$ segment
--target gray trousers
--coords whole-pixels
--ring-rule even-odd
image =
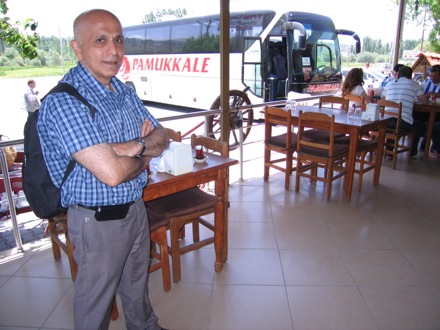
[[[96,221],[94,217],[94,211],[72,205],[68,210],[68,221],[69,235],[74,248],[74,258],[78,265],[78,271],[74,286],[74,329],[79,330],[100,330],[108,329],[110,320],[111,305],[114,295],[119,292],[122,303],[127,329],[140,330],[149,329],[153,330],[160,329],[148,297],[148,272],[150,256],[150,239],[149,228],[146,210],[142,200],[138,200],[130,209],[125,219],[106,221]]]

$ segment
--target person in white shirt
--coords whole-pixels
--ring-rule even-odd
[[[398,72],[400,68],[401,67],[405,65],[401,64],[396,64],[393,68],[392,72],[382,81],[380,89],[380,96],[383,97],[383,95],[384,89],[388,82],[398,79]]]
[[[415,135],[421,130],[423,133],[424,122],[414,121],[413,116],[413,107],[415,99],[419,99],[421,103],[428,104],[428,99],[424,93],[422,87],[412,79],[412,69],[407,66],[402,66],[399,70],[397,79],[388,83],[385,87],[384,92],[384,99],[399,103],[402,102],[402,116],[400,126],[404,129],[414,129]],[[388,127],[395,128],[397,124],[396,118],[388,122]],[[413,148],[411,153],[411,157],[417,155],[417,143],[413,143]]]
[[[364,98],[366,103],[370,103],[372,100],[366,93],[363,86],[364,85],[363,74],[363,70],[360,68],[352,68],[347,74],[346,78],[345,78],[342,86],[341,91],[338,95],[344,96],[349,94],[362,97]],[[352,107],[353,105],[358,106],[362,105],[359,103],[350,101],[349,107]]]
[[[28,87],[24,95],[24,98],[25,108],[28,113],[28,116],[36,110],[40,109],[40,102],[38,96],[39,92],[35,89],[36,85],[36,84],[35,80],[31,79],[27,81]]]

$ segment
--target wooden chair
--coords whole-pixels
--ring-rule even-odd
[[[384,147],[384,156],[388,155],[392,155],[392,168],[395,169],[396,167],[398,154],[408,152],[407,163],[410,163],[412,147],[413,143],[414,135],[414,131],[411,129],[405,129],[401,128],[402,108],[402,104],[400,101],[399,103],[387,100],[380,99],[376,102],[380,107],[382,116],[383,115],[393,116],[396,120],[396,124],[397,123],[395,128],[387,128]],[[370,132],[371,136],[377,137],[379,132]],[[405,144],[405,140],[406,136],[409,140],[409,144]]]
[[[365,109],[366,103],[365,98],[357,95],[347,94],[342,97],[347,100],[348,100],[347,108],[348,110],[348,107],[353,107],[351,106],[355,105],[355,107],[361,107],[363,112]]]
[[[177,283],[181,280],[181,255],[201,248],[214,242],[214,235],[201,239],[199,225],[202,225],[209,230],[214,232],[214,225],[201,217],[214,213],[216,198],[214,195],[196,187],[190,189],[157,199],[146,203],[148,213],[153,213],[160,218],[167,222],[170,233],[170,238],[171,242],[168,250],[172,258],[172,263],[173,281]],[[216,152],[225,157],[229,157],[229,147],[227,142],[221,142],[211,137],[191,135],[191,146],[202,145],[207,151]],[[185,235],[185,225],[192,224],[192,228],[193,234],[192,243],[180,241]]]
[[[172,141],[179,142],[183,141],[182,140],[181,132],[180,131],[176,131],[172,129],[168,128],[166,128],[169,138]]]
[[[168,249],[167,228],[169,221],[165,219],[155,212],[147,208],[150,231],[151,249],[151,262],[149,270],[150,273],[160,269],[162,270],[162,274],[163,290],[166,292],[171,289],[171,280]],[[177,142],[181,142],[181,132],[168,128],[166,128],[170,140]]]
[[[329,95],[320,97],[319,102],[319,108],[335,108],[347,111],[348,107],[349,101],[342,97]],[[315,140],[324,140],[329,141],[330,139],[329,132],[322,129],[310,129],[304,132],[302,136]],[[342,133],[333,132],[335,138],[346,136]]]
[[[376,155],[378,144],[377,139],[371,139],[371,135],[367,135],[363,136],[359,136],[358,147],[357,149],[355,169],[354,171],[358,176],[358,191],[361,191],[362,187],[363,179],[363,175],[368,172],[374,169],[376,164]],[[349,105],[353,104],[357,107],[361,108],[362,112],[366,110],[366,105],[365,98],[357,95],[348,94],[343,97],[350,102]],[[349,135],[344,137],[335,139],[335,143],[350,144],[350,139]]]
[[[325,95],[327,96],[321,96],[319,100],[319,107],[334,108],[338,109],[347,110],[349,102],[344,97],[329,95]]]
[[[297,144],[297,136],[293,131],[292,118],[289,111],[274,107],[267,106],[265,109],[265,141],[264,164],[264,181],[268,181],[270,168],[273,168],[285,173],[285,189],[290,190],[290,179],[291,175],[296,168],[293,166],[294,154],[296,152]],[[283,133],[276,135],[273,134],[276,127],[283,127]],[[280,157],[273,159],[272,157],[274,152],[284,155],[281,159]],[[281,165],[280,163],[285,163],[285,165]]]
[[[317,181],[323,181],[326,185],[326,199],[330,200],[333,181],[341,177],[345,177],[347,170],[346,166],[349,150],[348,145],[334,143],[334,114],[332,117],[322,113],[305,112],[299,111],[297,153],[297,166],[295,191],[299,192],[300,177],[308,177],[313,183]],[[324,127],[329,133],[330,141],[320,140],[311,140],[304,136],[305,130],[309,128],[314,129]],[[318,169],[324,168],[324,175],[320,177]]]

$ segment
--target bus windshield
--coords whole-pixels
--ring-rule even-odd
[[[294,91],[299,93],[320,94],[334,93],[338,90],[342,81],[341,68],[341,57],[338,39],[333,22],[328,18],[323,16],[299,12],[289,12],[282,16],[269,33],[268,51],[269,55],[268,65],[273,67],[268,70],[268,83],[270,87],[266,91],[266,99],[275,100],[285,97],[289,91]],[[306,31],[306,48],[302,49],[298,47],[299,31],[295,30],[291,35],[283,29],[284,23],[294,21],[303,25]],[[281,62],[275,58],[280,58],[280,54],[285,57],[287,72],[281,72],[276,68]]]

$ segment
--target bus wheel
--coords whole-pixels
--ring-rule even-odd
[[[231,150],[239,147],[239,132],[238,127],[243,126],[243,141],[245,141],[250,132],[254,119],[254,115],[250,100],[244,92],[237,90],[231,90],[229,93],[229,106],[231,111],[238,107],[249,105],[250,107],[242,110],[242,121],[240,121],[239,112],[231,112],[229,120],[230,134],[229,145]],[[220,114],[216,115],[208,116],[208,124],[209,136],[217,139],[221,138],[220,118]],[[212,105],[210,110],[220,109],[220,97],[218,97]]]

